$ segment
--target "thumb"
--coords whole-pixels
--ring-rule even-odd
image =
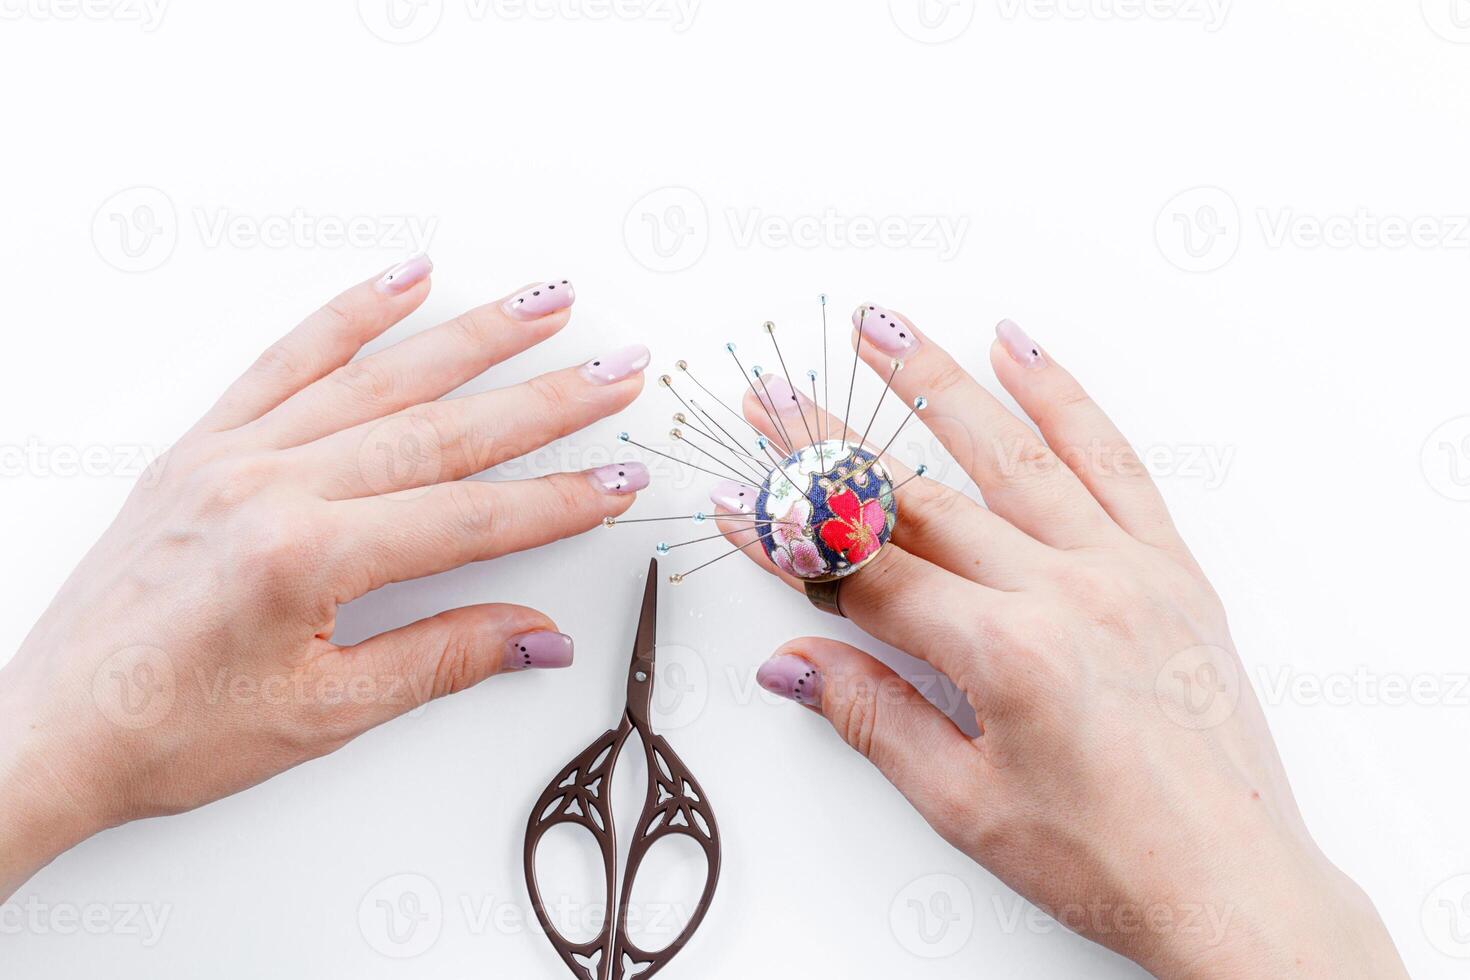
[[[954,722],[887,666],[866,653],[842,642],[810,637],[791,641],[781,647],[757,672],[758,683],[767,690],[819,711],[850,746],[870,760],[945,838],[963,831],[956,818],[965,805],[956,795],[968,784],[980,761],[978,749]]]

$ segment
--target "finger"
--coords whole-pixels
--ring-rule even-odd
[[[853,313],[854,341],[863,360],[887,379],[893,358],[901,358],[904,368],[893,375],[893,390],[909,405],[921,395],[929,400],[923,421],[979,487],[990,509],[1039,541],[1065,548],[1097,543],[1117,531],[1105,511],[1035,432],[1009,411],[933,340],[923,337],[905,317],[877,305],[865,304]]]
[[[890,542],[857,571],[841,579],[839,598],[841,613],[870,635],[925,660],[950,677],[966,694],[978,689],[981,666],[970,651],[986,644],[988,635],[999,635],[1007,617],[1010,594],[962,579]],[[805,582],[778,568],[766,553],[758,533],[748,522],[738,523],[721,514],[715,514],[717,525],[735,547],[796,591],[805,595]]]
[[[338,295],[265,351],[225,393],[195,427],[205,431],[220,431],[251,423],[296,392],[351,360],[361,347],[418,308],[429,295],[432,261],[421,253]]]
[[[832,640],[808,637],[786,643],[757,671],[757,680],[764,689],[807,706],[823,715],[847,744],[871,761],[943,837],[954,840],[973,826],[960,795],[955,792],[957,781],[977,769],[978,749],[945,714],[884,664],[852,646]]]
[[[900,463],[886,456],[883,461],[894,486],[900,516],[891,540],[908,551],[965,578],[1003,590],[1017,590],[1044,574],[1050,549],[959,492],[934,481],[920,478]],[[749,421],[774,439],[772,422],[764,408],[774,405],[787,420],[804,411],[813,431],[832,432],[835,440],[843,427],[839,419],[821,411],[807,397],[794,393],[782,379],[766,379],[771,403],[748,392],[742,407]],[[737,513],[745,504],[753,511],[758,489],[728,481],[715,487],[710,499],[718,506]],[[862,433],[852,433],[854,443]],[[881,446],[869,446],[875,453]]]
[[[1035,423],[1050,446],[1122,528],[1143,542],[1173,550],[1182,550],[1184,546],[1172,522],[1161,494],[1129,442],[1074,378],[1046,354],[1019,326],[1008,319],[997,326],[997,340],[991,347],[991,361],[1000,382]]]
[[[281,448],[298,445],[417,404],[436,400],[492,367],[554,335],[568,323],[575,292],[567,279],[530,286],[500,301],[481,306],[369,356],[347,363],[290,397],[260,420],[261,437],[268,445]],[[524,303],[526,296],[536,300],[536,306],[528,310]]]
[[[532,548],[586,531],[608,517],[623,514],[649,482],[649,471],[639,462],[616,463],[580,473],[557,474],[532,480],[493,482],[470,480],[446,483],[423,490],[335,502],[331,512],[341,530],[340,565],[353,577],[349,589],[353,598],[389,583],[426,576],[478,561]]]
[[[516,605],[488,604],[454,609],[328,653],[316,665],[344,696],[343,736],[351,737],[435,699],[460,692],[497,673],[527,669],[568,668],[573,660],[573,639],[556,631],[555,624],[540,612]]]
[[[649,353],[646,347],[634,346],[592,359],[583,366],[540,376],[522,384],[466,397],[417,405],[375,422],[364,423],[287,451],[288,461],[307,470],[309,485],[330,499],[370,496],[460,479],[522,455],[617,412],[631,403],[641,390]]]

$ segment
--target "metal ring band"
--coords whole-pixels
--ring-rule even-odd
[[[833,580],[818,582],[805,582],[804,586],[807,597],[814,606],[821,610],[846,619],[840,605],[840,589],[844,579],[838,578]]]

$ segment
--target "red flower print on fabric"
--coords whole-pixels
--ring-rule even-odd
[[[855,565],[863,561],[878,550],[886,523],[886,514],[877,499],[861,502],[850,489],[829,497],[828,504],[835,516],[822,524],[819,532],[823,541],[833,550],[843,554],[848,562]]]

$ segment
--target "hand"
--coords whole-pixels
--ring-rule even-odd
[[[649,476],[636,462],[510,483],[464,479],[627,407],[642,389],[648,350],[629,347],[509,388],[440,402],[438,398],[566,326],[574,296],[566,280],[536,285],[355,361],[359,349],[420,306],[428,295],[430,262],[419,256],[341,294],[265,352],[136,487],[117,519],[74,572],[0,677],[0,900],[57,854],[103,828],[141,817],[184,811],[246,788],[296,764],[333,751],[364,731],[433,698],[461,690],[504,669],[568,666],[573,645],[542,612],[507,604],[462,607],[344,648],[331,643],[337,607],[387,583],[420,577],[574,535],[626,510]]]
[[[928,396],[922,419],[983,493],[989,509],[950,489],[919,478],[898,491],[899,519],[889,546],[840,586],[841,609],[862,630],[929,663],[950,679],[975,710],[981,736],[973,739],[880,661],[844,643],[809,637],[785,644],[757,673],[762,686],[820,711],[849,744],[873,761],[940,834],[1059,921],[1164,977],[1404,977],[1391,941],[1366,897],[1319,852],[1303,823],[1261,710],[1244,678],[1220,602],[1173,526],[1159,493],[1126,440],[1072,377],[1011,322],[1002,323],[990,355],[997,378],[1040,429],[1041,437],[1005,408],[944,351],[903,316],[870,305],[853,316],[863,359],[886,379],[894,356],[905,361],[892,386],[906,402]],[[777,380],[769,392],[790,434],[818,429],[816,407]],[[723,513],[750,509],[751,489],[724,483],[711,495]],[[746,417],[776,439],[765,407],[748,394]],[[722,523],[734,544],[752,542],[750,525]],[[745,552],[800,591],[756,546]],[[887,463],[895,485],[911,474]]]

